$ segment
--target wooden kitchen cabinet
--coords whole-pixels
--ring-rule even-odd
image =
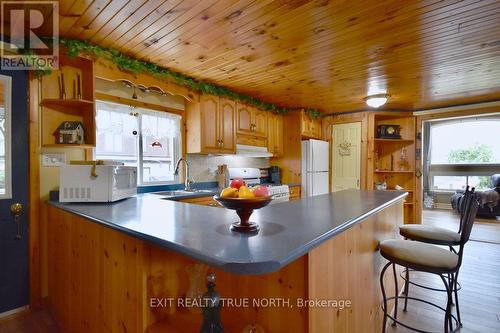
[[[270,113],[268,116],[268,142],[267,140],[268,147],[268,151],[273,154],[273,157],[279,157],[283,156],[283,115],[273,114]]]
[[[236,129],[238,135],[249,135],[259,137],[266,138],[268,133],[268,124],[267,120],[268,116],[268,112],[252,107],[243,104],[237,103],[236,108],[237,108],[236,113]]]
[[[187,153],[200,153],[204,154],[215,153],[222,153],[231,154],[235,153],[236,138],[235,133],[235,119],[236,103],[228,99],[210,95],[201,95],[198,102],[192,102],[187,104],[186,109],[186,145]]]
[[[321,129],[322,125],[320,119],[312,119],[303,109],[301,112],[301,135],[304,137],[308,138],[321,139]]]

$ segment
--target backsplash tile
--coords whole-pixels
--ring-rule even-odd
[[[190,169],[191,177],[197,182],[202,182],[217,181],[216,174],[211,172],[213,169],[216,170],[218,165],[226,164],[229,167],[245,167],[266,168],[270,166],[269,158],[257,158],[243,157],[235,155],[219,156],[215,156],[192,154],[188,154],[188,160],[190,163]]]

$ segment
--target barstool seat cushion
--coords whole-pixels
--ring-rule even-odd
[[[457,267],[459,257],[450,251],[430,244],[406,240],[391,239],[391,240],[382,241],[380,244],[380,252],[384,258],[399,265],[418,270],[441,274],[451,272]]]
[[[404,225],[400,227],[400,234],[404,237],[409,239],[427,243],[435,244],[440,245],[459,245],[460,243],[461,235],[458,233],[448,229],[444,228],[437,227],[424,225]]]

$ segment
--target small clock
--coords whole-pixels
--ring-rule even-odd
[[[391,125],[387,124],[385,125],[379,125],[377,128],[377,136],[378,138],[397,139],[401,139],[400,131],[401,129],[400,125]]]

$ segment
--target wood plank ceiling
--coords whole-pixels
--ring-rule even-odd
[[[60,31],[62,36],[79,39],[86,39],[103,46],[116,48],[128,54],[160,64],[197,78],[214,82],[267,101],[292,107],[314,107],[326,112],[342,112],[366,109],[363,99],[369,93],[388,92],[391,96],[384,109],[412,110],[500,99],[500,0],[441,1],[361,0],[318,1],[222,0],[148,0],[60,0]]]

